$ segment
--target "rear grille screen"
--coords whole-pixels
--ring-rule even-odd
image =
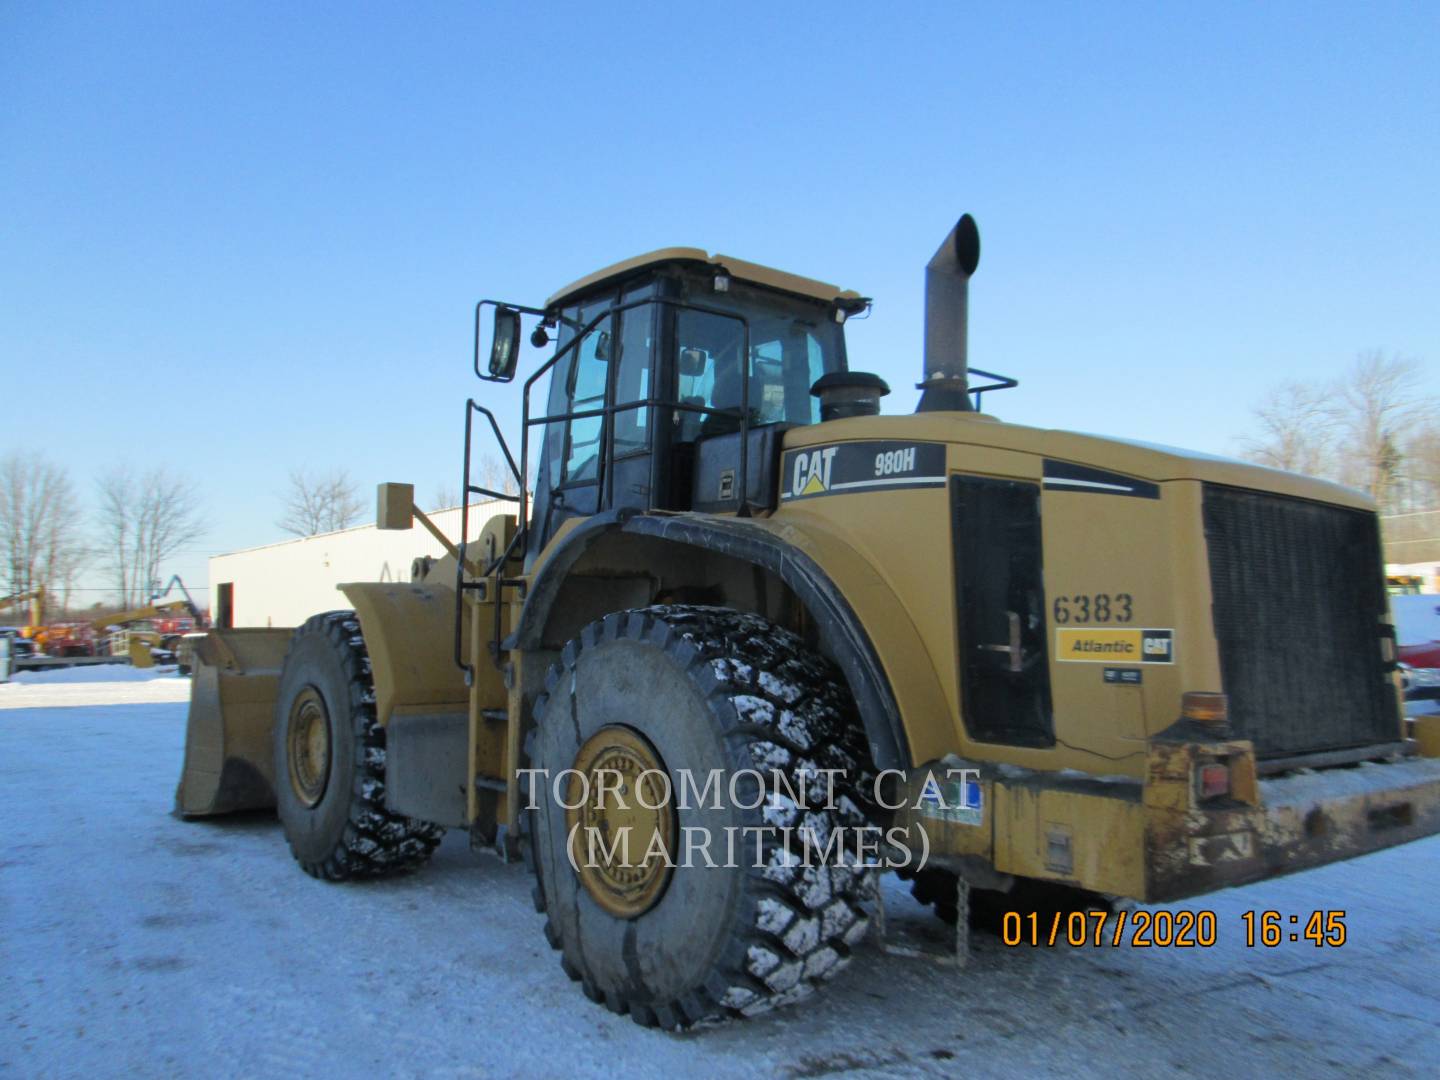
[[[1232,727],[1238,737],[1252,740],[1260,757],[1278,757],[1391,742],[1400,738],[1394,693],[1386,673],[1380,640],[1385,601],[1377,521],[1372,513],[1206,484],[1203,510],[1214,604],[1214,626]]]

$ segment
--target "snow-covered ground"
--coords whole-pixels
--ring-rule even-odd
[[[0,709],[70,707],[171,702],[189,702],[190,679],[178,675],[174,667],[138,669],[125,665],[81,665],[76,667],[20,672],[12,676],[11,684],[0,685]]]
[[[1219,945],[1210,949],[1006,949],[994,937],[978,936],[974,962],[961,972],[870,944],[828,992],[797,1009],[678,1036],[645,1030],[587,1001],[561,971],[531,906],[526,870],[470,851],[462,835],[450,834],[429,867],[407,880],[337,886],[313,881],[295,868],[271,813],[185,823],[169,815],[181,759],[187,679],[128,671],[124,683],[37,675],[0,687],[0,1073],[24,1076],[615,1076],[1010,1076],[1022,1073],[1119,1077],[1194,1074],[1210,1077],[1435,1074],[1440,1054],[1440,839],[1181,905],[1219,912]],[[1241,911],[1344,909],[1350,940],[1338,950],[1288,943],[1270,951],[1244,947]],[[888,942],[907,951],[944,948],[940,925],[894,882],[887,892]]]

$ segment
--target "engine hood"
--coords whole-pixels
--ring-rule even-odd
[[[1035,455],[1037,476],[1045,459],[1087,466],[1156,483],[1175,481],[1198,481],[1280,494],[1359,509],[1374,510],[1374,502],[1362,492],[1335,483],[1220,456],[1168,446],[1081,433],[1005,423],[987,414],[950,412],[849,418],[793,429],[784,436],[786,449],[829,443],[871,439],[924,441],[985,447]]]

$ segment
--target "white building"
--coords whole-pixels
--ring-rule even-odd
[[[337,586],[345,582],[410,581],[412,561],[421,556],[439,557],[445,553],[439,542],[417,523],[408,531],[377,530],[373,524],[270,544],[212,557],[209,561],[212,617],[216,626],[253,627],[295,627],[312,615],[348,606]],[[514,503],[488,501],[470,506],[468,531],[471,542],[477,539],[486,522],[494,515],[514,511]],[[458,542],[461,529],[461,510],[457,507],[428,515],[448,538]]]
[[[1385,549],[1386,573],[1393,576],[1408,576],[1420,578],[1422,592],[1433,593],[1440,592],[1440,509],[1387,515],[1381,518]]]

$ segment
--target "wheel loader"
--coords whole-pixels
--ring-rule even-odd
[[[410,582],[341,584],[344,600],[295,629],[219,628],[199,638],[178,811],[192,817],[274,805],[294,858],[307,873],[336,882],[416,869],[448,828],[530,868],[547,939],[587,996],[644,1024],[677,1029],[707,1018],[751,1015],[802,998],[844,966],[874,919],[878,875],[893,868],[942,913],[962,921],[970,899],[1004,907],[1049,888],[1098,902],[1165,903],[1366,853],[1440,832],[1440,720],[1402,719],[1375,508],[1365,496],[1330,483],[1173,448],[1005,423],[980,406],[1017,381],[968,366],[968,286],[979,260],[979,231],[965,215],[927,264],[923,371],[914,414],[882,415],[883,379],[850,368],[844,327],[871,304],[859,293],[697,248],[661,249],[586,275],[538,306],[485,300],[475,306],[474,373],[483,381],[516,380],[527,341],[537,359],[524,379],[517,457],[483,404],[465,403],[464,499],[508,497],[471,482],[476,438],[496,439],[515,483],[514,510],[449,538],[415,507],[410,484],[380,485],[378,527],[430,529],[449,554],[415,561]]]

